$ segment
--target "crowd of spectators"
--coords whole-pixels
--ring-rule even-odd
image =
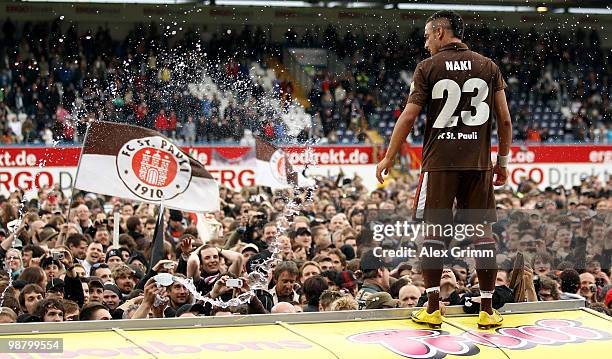
[[[320,69],[314,76],[314,85],[308,97],[310,103],[311,125],[297,130],[299,141],[318,136],[330,143],[338,141],[335,130],[341,128],[351,130],[351,141],[365,142],[367,129],[377,128],[381,117],[388,114],[391,126],[401,111],[414,65],[427,56],[423,47],[422,29],[416,28],[405,39],[392,31],[383,36],[377,32],[340,32],[331,25],[325,29],[310,29],[301,34],[290,29],[281,43],[272,42],[266,30],[247,26],[242,29],[217,33],[204,33],[191,29],[174,34],[164,26],[138,25],[123,39],[113,39],[108,28],[68,24],[59,18],[50,23],[14,23],[9,17],[3,23],[0,47],[0,144],[29,143],[80,142],[89,121],[98,120],[127,122],[157,129],[179,140],[208,142],[239,141],[247,129],[271,140],[287,141],[287,122],[281,113],[269,106],[266,96],[282,100],[287,111],[293,99],[294,83],[276,80],[268,94],[258,80],[250,77],[250,62],[255,61],[265,67],[267,57],[275,57],[282,62],[282,49],[288,47],[322,47],[330,51],[344,70]],[[512,111],[517,123],[516,140],[536,142],[567,141],[590,142],[610,142],[612,121],[610,117],[610,50],[602,48],[598,33],[578,30],[572,35],[553,30],[543,31],[479,27],[466,28],[465,40],[471,48],[493,58],[500,66],[509,86],[508,92]],[[205,70],[220,88],[233,91],[232,101],[227,105],[214,96],[197,97],[187,89],[188,82],[199,82]],[[550,122],[543,122],[531,114],[539,109],[544,113],[559,114]],[[420,120],[413,139],[416,143],[422,139],[423,124]]]
[[[252,60],[264,63],[263,59],[274,51],[272,46],[254,40],[265,36],[260,27],[253,33],[247,28],[238,37],[236,33],[200,34],[190,30],[178,38],[154,24],[137,26],[123,39],[112,39],[108,28],[86,29],[81,33],[77,25],[66,25],[59,18],[51,23],[34,23],[15,24],[8,18],[3,24],[3,37],[0,41],[0,144],[29,143],[78,142],[82,140],[89,121],[100,120],[130,123],[158,130],[173,138],[191,142],[239,141],[243,136],[245,128],[271,139],[284,136],[282,114],[272,106],[267,105],[266,96],[282,99],[291,87],[287,81],[275,81],[272,93],[266,94],[260,82],[249,77],[249,65]],[[205,77],[211,77],[222,92],[233,91],[227,105],[215,94],[198,97],[189,89],[188,84],[202,82]]]
[[[196,227],[193,214],[172,210],[164,214],[163,253],[153,249],[156,224],[156,206],[87,193],[76,193],[72,201],[56,188],[39,190],[35,199],[16,191],[7,198],[0,197],[0,259],[5,265],[0,274],[0,323],[76,320],[179,317],[200,315],[213,316],[241,314],[421,307],[425,302],[423,277],[417,257],[378,257],[373,250],[378,247],[389,249],[415,248],[422,238],[413,241],[405,237],[389,236],[380,241],[374,240],[372,225],[384,221],[408,220],[416,184],[411,178],[390,179],[384,188],[368,193],[358,177],[332,179],[318,178],[318,189],[303,191],[270,191],[266,188],[220,189],[221,212],[212,213]],[[588,306],[609,315],[612,307],[612,290],[610,272],[612,265],[611,184],[592,178],[585,178],[580,186],[572,188],[547,188],[540,192],[532,182],[524,181],[517,191],[498,189],[495,194],[499,219],[493,228],[499,254],[495,307],[508,302],[585,298]],[[472,258],[449,258],[442,276],[441,291],[442,305],[463,305],[466,311],[477,309],[478,283]],[[249,303],[225,308],[196,301],[193,295],[183,284],[184,278],[191,278],[198,292],[207,297],[225,301],[251,289],[254,294]],[[113,245],[114,212],[120,215],[118,246]],[[172,281],[158,287],[154,276],[160,273],[172,273]],[[263,281],[253,282],[253,271],[258,272]],[[229,279],[241,278],[243,283],[230,285]],[[458,241],[452,244],[460,247],[470,243]],[[21,217],[23,221],[17,226],[13,221]]]

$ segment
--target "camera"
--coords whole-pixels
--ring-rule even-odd
[[[227,286],[225,287],[234,288],[240,288],[243,286],[243,282],[242,279],[228,279],[225,284]]]
[[[167,270],[173,269],[174,265],[174,263],[170,262],[166,263],[164,263],[163,266],[164,269],[169,269]]]
[[[52,252],[52,259],[60,261],[64,259],[64,253],[62,252]]]

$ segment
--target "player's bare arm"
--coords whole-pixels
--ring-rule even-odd
[[[378,180],[381,184],[384,182],[383,175],[387,175],[393,164],[395,158],[400,149],[401,145],[411,131],[418,116],[421,110],[421,106],[412,103],[408,103],[398,119],[394,128],[391,138],[390,143],[384,158],[377,164],[376,175]]]
[[[493,170],[494,174],[494,186],[501,186],[505,184],[507,180],[508,174],[507,168],[508,156],[512,140],[512,124],[505,93],[504,90],[500,90],[495,93],[494,107],[498,128],[498,158]]]

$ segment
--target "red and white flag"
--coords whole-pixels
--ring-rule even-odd
[[[266,140],[256,137],[256,162],[255,181],[256,185],[265,186],[275,189],[286,188],[291,188],[297,185],[297,174],[293,169],[289,161],[286,153],[281,149],[277,148]]]
[[[165,207],[192,212],[219,211],[219,186],[204,166],[184,152],[174,143],[156,131],[132,125],[98,121],[91,123],[85,138],[75,181],[75,187],[82,190],[134,200],[159,204],[163,201]]]

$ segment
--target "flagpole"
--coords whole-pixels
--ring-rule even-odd
[[[147,273],[149,275],[151,274],[153,269],[158,262],[163,259],[164,232],[163,220],[165,208],[163,198],[160,204],[159,211],[155,229],[154,232],[153,241],[151,245],[151,254],[149,266]]]
[[[68,222],[70,221],[70,217],[71,207],[74,196],[75,187],[76,181],[78,177],[81,164],[81,162],[83,154],[83,150],[85,146],[85,142],[87,139],[88,134],[90,129],[91,123],[87,126],[87,127],[82,145],[81,144],[81,149],[77,166],[77,168],[73,183],[72,182],[72,187],[71,191],[66,220]]]
[[[113,215],[113,247],[115,248],[119,248],[119,234],[120,228],[119,230],[120,224],[120,214],[117,210]]]

